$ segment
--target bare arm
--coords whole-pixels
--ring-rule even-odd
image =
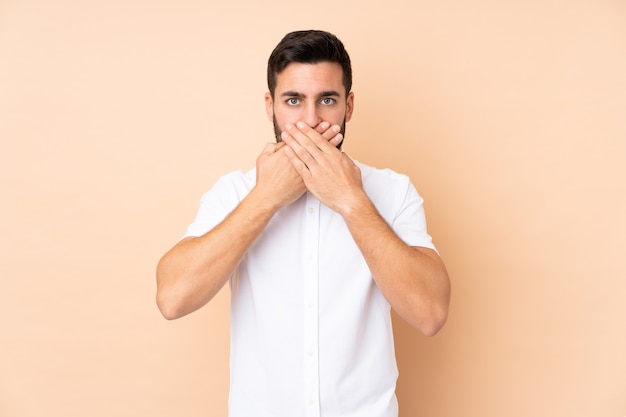
[[[227,216],[222,223],[202,236],[185,238],[168,251],[160,260],[157,267],[157,304],[164,317],[168,319],[175,319],[191,313],[208,303],[226,283],[251,245],[261,233],[276,212],[282,207],[291,203],[300,197],[306,190],[300,175],[296,172],[285,153],[284,143],[275,144],[269,143],[257,159],[257,178],[255,186],[234,211]],[[338,125],[330,129],[327,123],[319,127],[320,135],[332,146],[336,146],[342,138],[337,133]]]
[[[191,313],[209,302],[226,283],[249,247],[263,230],[276,210],[274,207],[264,204],[261,194],[254,189],[227,218],[212,230],[200,237],[189,237],[182,240],[162,257],[157,268],[157,304],[164,317],[168,319],[175,319]]]
[[[341,214],[367,263],[379,288],[396,312],[407,321],[426,335],[435,335],[447,321],[450,292],[450,283],[444,264],[436,253],[430,249],[410,247],[399,238],[377,211],[362,187],[360,170],[348,156],[324,144],[316,133],[306,125],[300,123],[297,127],[289,126],[283,137],[288,146],[286,150],[294,167],[300,174],[308,189],[329,207]]]
[[[352,235],[364,256],[376,283],[394,309],[402,318],[428,336],[436,334],[446,322],[450,295],[450,283],[444,264],[436,252],[431,249],[409,246],[399,238],[377,211],[367,196],[363,194],[360,198],[354,200],[350,206],[341,213]]]

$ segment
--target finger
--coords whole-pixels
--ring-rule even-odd
[[[286,131],[282,132],[282,137],[283,141],[287,144],[286,151],[291,151],[310,169],[315,162],[315,158],[307,148],[301,144],[299,140],[292,135]],[[301,132],[297,131],[302,138],[300,140],[304,142],[308,145],[314,148],[314,152],[321,153],[321,152],[309,138]]]
[[[303,180],[306,180],[311,174],[307,166],[299,157],[296,153],[290,146],[285,147],[285,152],[295,170],[303,177]]]
[[[344,136],[340,133],[341,129],[342,128],[338,125],[333,125],[326,131],[322,134],[322,135],[332,146],[336,148],[342,141]]]
[[[328,131],[329,127],[331,127],[329,122],[324,121],[322,122],[316,126],[315,131],[316,131],[321,134],[323,134]]]
[[[339,133],[329,140],[328,143],[332,145],[336,148],[342,141],[343,139],[343,135],[340,133]]]
[[[332,125],[332,126],[322,133],[321,133],[324,138],[328,141],[331,140],[336,137],[336,136],[340,131],[341,129],[339,125]]]
[[[269,155],[275,152],[276,150],[276,143],[267,143],[264,148],[262,152],[262,154]]]
[[[296,127],[291,130],[298,130],[304,134],[310,141],[314,145],[308,144],[306,140],[303,142],[299,142],[309,150],[314,156],[316,151],[313,147],[313,145],[320,150],[326,153],[331,152],[334,147],[328,143],[329,138],[325,137],[326,136],[316,134],[315,130],[310,127],[305,123],[300,121],[296,123]],[[338,126],[334,125],[332,129],[328,129],[331,133],[335,133],[331,138],[335,138]],[[294,138],[299,139],[298,136]]]
[[[297,122],[296,126],[290,124],[286,125],[287,132],[305,149],[313,156],[319,155],[320,150],[323,145],[328,145],[327,140],[312,128],[303,122]],[[298,150],[294,148],[294,150]]]

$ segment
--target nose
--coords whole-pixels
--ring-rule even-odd
[[[309,103],[306,107],[302,116],[302,121],[306,123],[309,127],[315,128],[322,120],[318,113],[318,109],[315,103]]]

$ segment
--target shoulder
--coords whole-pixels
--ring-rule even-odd
[[[232,171],[223,175],[218,179],[217,183],[228,183],[233,184],[237,186],[250,187],[250,188],[254,186],[256,181],[256,169],[254,168],[246,171],[238,170]]]
[[[411,180],[407,175],[400,173],[388,168],[377,168],[355,161],[354,161],[361,170],[361,174],[363,187],[366,193],[380,212],[388,221],[394,218],[411,206],[421,208],[423,201],[422,197],[418,193]]]
[[[214,184],[209,191],[204,194],[203,199],[213,196],[218,196],[225,197],[229,195],[241,198],[245,197],[255,185],[256,179],[256,169],[252,169],[247,171],[243,171],[239,170],[230,172],[221,176]]]
[[[243,199],[250,191],[254,184],[256,176],[254,170],[246,172],[240,171],[234,171],[220,177],[209,190],[202,195],[199,208],[193,223],[189,225],[185,236],[201,236],[213,228],[223,220]]]
[[[355,164],[360,168],[363,185],[366,191],[387,193],[392,192],[405,192],[407,187],[411,186],[411,180],[407,175],[400,173],[388,168],[376,168],[354,160]]]
[[[407,175],[399,173],[391,169],[379,169],[354,161],[361,169],[363,188],[379,212],[401,239],[410,246],[426,247],[437,251],[427,230],[425,214],[423,206],[424,200],[418,193],[411,180]]]

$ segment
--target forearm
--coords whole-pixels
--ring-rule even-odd
[[[262,199],[256,195],[254,189],[224,221],[203,236],[183,239],[162,257],[157,268],[157,305],[164,316],[169,319],[175,319],[195,311],[210,301],[227,282],[249,247],[263,230],[275,212],[277,208],[264,205]]]
[[[363,254],[377,285],[393,308],[401,317],[426,335],[435,335],[446,322],[450,293],[450,283],[444,264],[434,250],[411,247],[399,238],[378,212],[364,192],[353,205],[351,209],[344,212],[343,216],[354,239]]]

